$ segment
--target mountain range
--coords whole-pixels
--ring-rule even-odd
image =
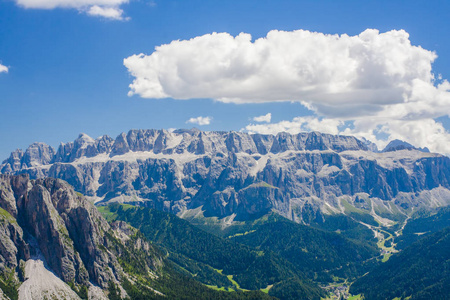
[[[368,141],[349,136],[340,136],[318,133],[264,135],[233,132],[206,132],[192,129],[169,132],[165,130],[132,130],[113,139],[107,136],[93,139],[83,133],[73,142],[61,144],[57,150],[43,143],[34,143],[24,151],[16,150],[0,166],[0,243],[0,299],[44,299],[49,298],[84,299],[178,299],[182,294],[185,299],[328,299],[347,298],[354,294],[370,299],[386,298],[417,299],[444,296],[449,278],[447,250],[449,246],[450,158],[395,140],[380,152]],[[435,277],[436,267],[442,276]]]
[[[24,151],[16,150],[0,166],[0,172],[11,174],[28,174],[33,179],[51,177],[65,180],[79,192],[87,196],[98,205],[114,202],[127,203],[150,207],[187,217],[193,214],[224,219],[228,222],[253,219],[272,211],[294,221],[309,224],[313,215],[316,220],[324,219],[324,215],[358,213],[373,222],[386,224],[423,207],[438,207],[450,204],[450,158],[439,154],[427,152],[400,141],[391,142],[385,150],[376,153],[373,146],[354,137],[324,134],[317,132],[295,134],[281,133],[274,135],[251,134],[236,132],[205,132],[195,129],[170,131],[163,130],[130,130],[127,134],[121,133],[116,139],[106,136],[93,139],[82,133],[75,141],[61,144],[56,151],[45,143],[34,143]]]

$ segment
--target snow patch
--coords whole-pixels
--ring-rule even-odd
[[[249,174],[251,174],[254,178],[260,172],[262,172],[266,166],[270,155],[263,155],[257,160],[255,160],[255,165],[250,169]]]
[[[167,149],[175,148],[177,146],[181,143],[183,139],[183,135],[173,134],[175,133],[170,133],[170,136],[169,134],[166,136],[170,137],[169,136],[171,137],[166,141],[166,145]]]
[[[318,173],[317,175],[321,177],[326,177],[330,175],[331,174],[339,172],[341,169],[336,166],[330,166],[327,164],[325,165],[324,165]]]
[[[178,164],[182,165],[186,163],[197,159],[203,157],[202,155],[198,155],[191,153],[187,152],[179,154],[178,153],[168,154],[158,153],[156,154],[152,151],[138,151],[134,152],[130,151],[124,154],[112,156],[112,157],[108,154],[104,153],[97,155],[93,157],[81,157],[70,163],[74,165],[82,165],[88,163],[106,162],[111,161],[118,161],[137,162],[138,160],[157,159],[161,160],[162,159],[174,160]]]
[[[410,175],[413,171],[413,163],[422,158],[435,157],[441,157],[442,155],[434,153],[428,153],[415,150],[401,150],[392,152],[374,153],[376,152],[358,150],[356,151],[344,151],[340,153],[342,157],[346,159],[348,162],[359,161],[362,157],[366,160],[375,160],[377,164],[386,169],[404,168]]]
[[[296,176],[303,178],[311,177],[312,175],[313,174],[309,172],[304,169],[297,169],[295,173]]]

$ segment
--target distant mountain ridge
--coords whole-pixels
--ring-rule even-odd
[[[286,133],[281,133],[275,136],[271,135],[250,134],[234,132],[204,132],[195,129],[187,130],[182,129],[171,132],[164,130],[152,130],[130,130],[127,134],[121,133],[115,140],[106,135],[93,139],[82,132],[74,142],[61,143],[57,151],[44,143],[34,143],[27,148],[25,152],[19,149],[11,153],[10,157],[3,162],[0,169],[2,173],[6,173],[26,168],[60,162],[73,162],[77,159],[84,157],[93,157],[100,154],[108,154],[112,157],[130,152],[147,151],[152,151],[156,154],[176,154],[191,153],[199,155],[209,152],[244,152],[248,154],[257,154],[278,153],[290,150],[333,150],[339,152],[347,150],[367,150],[367,146],[359,140],[350,136],[337,136],[315,132],[293,135]]]
[[[319,214],[350,213],[343,204],[347,203],[381,222],[391,219],[393,214],[407,213],[415,207],[430,206],[436,207],[450,204],[450,158],[438,154],[422,152],[415,149],[391,151],[380,153],[369,151],[367,142],[363,142],[354,137],[333,135],[316,132],[295,134],[281,133],[274,135],[251,134],[234,132],[205,132],[195,129],[170,132],[165,130],[130,130],[127,134],[122,133],[116,139],[106,136],[93,139],[83,133],[73,142],[61,144],[56,151],[42,143],[34,143],[25,152],[18,150],[0,165],[0,172],[13,174],[26,173],[33,178],[52,177],[66,180],[78,191],[90,197],[98,203],[117,201],[143,205],[179,214],[201,207],[205,216],[215,216],[220,218],[243,219],[253,218],[274,210],[292,220],[307,223],[304,215]]]
[[[402,141],[397,139],[392,141],[383,149],[382,153],[383,152],[395,151],[402,150],[417,150],[423,152],[430,152],[428,148],[427,147],[421,148],[414,147],[414,146],[404,141]]]

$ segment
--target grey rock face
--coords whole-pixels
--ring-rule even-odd
[[[52,160],[53,163],[60,162],[66,163],[68,162],[72,162],[81,157],[92,157],[102,153],[110,152],[114,141],[113,139],[106,135],[105,135],[94,140],[87,135],[82,133],[74,142],[70,142],[65,144],[62,142]]]
[[[22,220],[31,234],[36,237],[39,247],[50,266],[56,273],[57,275],[67,282],[72,281],[87,285],[88,279],[88,275],[85,269],[81,267],[82,263],[80,258],[75,251],[73,244],[66,227],[53,204],[49,191],[40,185],[34,185],[30,192],[18,202],[19,212],[19,216]]]
[[[25,175],[18,176],[0,175],[0,182],[0,213],[0,272],[6,268],[15,269],[20,259],[26,260],[30,258],[30,247],[23,237],[23,230],[27,231],[37,243],[40,251],[55,274],[66,282],[73,282],[84,285],[88,285],[90,280],[101,287],[106,288],[109,281],[115,281],[120,277],[122,272],[116,257],[112,253],[102,250],[100,245],[107,247],[110,242],[105,236],[105,232],[111,231],[109,225],[99,214],[96,208],[79,195],[65,181],[49,178],[32,181]]]
[[[21,259],[25,260],[30,257],[29,248],[26,242],[24,241],[23,232],[21,228],[18,224],[15,218],[11,216],[8,212],[2,210],[0,214],[0,274],[4,274],[16,269],[18,265],[18,261]]]
[[[49,146],[44,143],[34,143],[28,147],[24,153],[19,149],[11,153],[10,157],[1,164],[0,169],[2,173],[13,173],[16,171],[26,168],[30,168],[38,166],[45,165],[49,164],[52,160],[55,154],[53,148]]]
[[[94,140],[82,134],[76,141],[60,146],[51,163],[39,166],[17,169],[18,152],[11,156],[0,168],[3,172],[28,173],[33,179],[49,176],[66,180],[78,191],[100,202],[116,201],[135,203],[176,213],[202,206],[206,215],[222,217],[234,215],[238,218],[249,218],[273,209],[290,218],[296,220],[304,215],[311,215],[310,209],[342,211],[338,198],[347,197],[352,200],[360,194],[381,201],[408,199],[418,205],[443,205],[448,202],[442,193],[450,195],[450,158],[441,155],[423,152],[413,149],[376,153],[367,149],[372,145],[350,136],[338,136],[313,132],[293,135],[286,133],[267,135],[232,132],[204,132],[194,129],[169,132],[165,130],[134,130],[119,135],[114,141],[106,136]],[[429,195],[422,200],[421,192],[439,189],[438,201]]]
[[[18,266],[18,261],[29,259],[30,255],[30,250],[28,245],[24,239],[24,234],[22,229],[17,222],[17,215],[16,196],[13,190],[10,178],[8,175],[0,175],[0,255],[0,274],[9,274],[15,270]],[[13,182],[19,185],[19,189],[27,189],[27,184],[25,184],[20,179]]]
[[[0,199],[3,199],[0,203],[0,207],[10,214],[14,219],[17,218],[17,209],[16,200],[14,192],[12,188],[11,182],[8,175],[0,175]],[[26,189],[27,187],[22,185],[22,189]]]
[[[2,177],[2,182],[10,181],[17,203],[17,218],[19,223],[35,238],[44,257],[54,272],[62,279],[67,282],[75,282],[86,285],[90,280],[105,288],[109,280],[115,279],[113,272],[109,269],[108,264],[118,265],[116,259],[107,256],[97,246],[103,244],[103,231],[109,231],[108,224],[98,214],[97,210],[88,202],[76,194],[68,184],[59,180],[48,178],[35,181],[29,181],[27,176]],[[2,197],[0,203],[5,203],[7,199]],[[95,249],[99,253],[94,253]]]
[[[23,167],[21,162],[24,154],[22,150],[18,149],[11,153],[10,157],[3,162],[1,172],[4,173],[11,173],[15,171],[19,170]]]
[[[221,218],[234,214],[238,215],[234,220],[243,220],[257,218],[269,212],[273,209],[280,211],[289,211],[289,203],[280,189],[274,187],[264,183],[260,183],[258,184],[253,184],[236,192],[234,189],[230,188],[213,193],[209,198],[210,200],[203,206],[206,210],[206,216],[213,216]]]
[[[103,299],[103,293],[99,288],[106,290],[110,282],[114,282],[122,291],[122,297],[128,296],[121,286],[124,278],[130,278],[121,267],[120,259],[138,256],[142,258],[146,273],[159,277],[159,270],[163,265],[163,259],[159,253],[137,230],[122,222],[115,224],[111,227],[94,206],[66,182],[60,179],[46,178],[30,180],[28,174],[16,175],[2,175],[0,177],[0,279],[14,280],[16,287],[22,283],[20,293],[27,293],[32,298],[44,295],[55,298],[79,299],[66,283],[76,287],[98,286],[98,291],[89,297]],[[41,280],[35,276],[43,276],[47,279]]]
[[[146,272],[155,274],[157,270],[163,266],[163,260],[161,256],[155,254],[156,251],[152,244],[143,238],[143,235],[135,228],[122,221],[114,221],[111,225],[115,237],[125,245],[129,249],[132,251],[139,251],[147,254],[142,256],[148,261],[142,265],[146,268]]]
[[[49,164],[54,155],[54,149],[44,143],[34,143],[28,147],[24,154],[22,158],[22,167],[32,167]]]

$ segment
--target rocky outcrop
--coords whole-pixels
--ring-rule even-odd
[[[21,169],[22,167],[22,159],[24,154],[22,150],[20,149],[16,149],[18,150],[13,151],[8,159],[5,160],[1,166],[1,169],[0,169],[2,173],[12,173]]]
[[[75,250],[73,244],[63,220],[60,218],[58,213],[52,202],[50,193],[41,185],[34,185],[32,189],[25,195],[21,199],[18,203],[19,212],[18,216],[28,231],[35,237],[38,242],[40,249],[52,270],[66,282],[73,281],[82,284],[87,284],[89,277],[78,254]]]
[[[44,178],[36,180],[30,180],[28,175],[0,175],[0,276],[5,276],[9,272],[16,273],[18,277],[25,276],[19,267],[19,261],[26,261],[34,259],[31,265],[48,275],[42,268],[46,265],[59,278],[64,282],[86,287],[92,283],[106,290],[110,282],[121,283],[124,272],[118,260],[124,250],[119,251],[115,249],[123,249],[124,245],[117,247],[122,244],[115,234],[117,228],[113,229],[99,213],[96,208],[66,182],[58,179],[50,178]],[[146,266],[153,271],[161,266],[162,260],[155,252],[153,247],[140,239],[139,244],[146,249],[147,256],[151,258]],[[30,275],[26,275],[31,280],[40,280]],[[135,236],[136,231],[129,234]],[[122,237],[127,234],[122,231]]]
[[[21,259],[25,260],[29,259],[30,255],[29,248],[27,244],[24,239],[23,231],[14,218],[6,211],[0,208],[0,273],[6,273],[16,269],[18,266],[18,261]]]
[[[111,227],[114,233],[115,238],[120,241],[125,246],[128,251],[145,253],[141,255],[141,259],[147,260],[141,264],[145,269],[145,273],[150,274],[150,277],[154,278],[159,276],[157,270],[163,267],[164,263],[162,258],[159,253],[149,241],[145,239],[142,233],[135,228],[131,226],[125,222],[121,221],[116,221],[111,223]],[[118,254],[120,256],[124,250],[123,247],[116,247],[115,250]]]
[[[82,133],[74,142],[70,142],[65,144],[62,142],[52,160],[53,163],[61,162],[72,162],[81,157],[92,157],[102,153],[106,153],[110,152],[113,144],[114,140],[108,136],[104,135],[94,140],[87,135]]]
[[[34,143],[28,147],[25,152],[19,149],[11,153],[10,157],[6,160],[3,163],[0,167],[1,173],[12,173],[22,169],[35,167],[48,164],[52,161],[55,154],[54,149],[50,146],[44,143]]]
[[[77,190],[99,203],[117,201],[138,204],[176,213],[202,206],[206,215],[221,217],[235,215],[242,218],[248,218],[272,209],[291,219],[303,218],[302,210],[312,208],[331,212],[342,211],[339,199],[347,197],[351,204],[361,192],[374,200],[398,202],[400,198],[411,201],[404,207],[434,205],[445,205],[448,201],[441,194],[450,194],[450,158],[437,154],[423,152],[414,148],[400,149],[380,153],[368,150],[377,148],[367,141],[360,141],[354,137],[332,135],[315,132],[295,134],[281,133],[274,135],[249,134],[238,132],[203,132],[197,129],[170,131],[162,130],[130,130],[127,134],[122,133],[114,140],[106,136],[95,140],[83,134],[72,143],[62,144],[50,163],[32,167],[18,168],[21,152],[15,152],[1,165],[2,172],[29,174],[31,178],[42,178],[47,176],[64,179]],[[435,189],[439,189],[438,199],[420,196],[427,190],[433,194]]]
[[[268,213],[273,209],[280,211],[289,211],[289,203],[280,189],[265,183],[257,183],[236,191],[232,188],[228,188],[222,191],[217,191],[210,196],[208,202],[203,205],[207,216],[213,216],[221,218],[235,214],[237,217],[233,219],[237,221],[241,220],[254,219]]]
[[[5,186],[10,181],[10,193],[14,194],[17,205],[17,213],[12,208],[8,213],[16,214],[18,223],[37,241],[40,251],[48,263],[50,268],[62,279],[66,282],[75,282],[86,286],[91,281],[103,287],[111,280],[116,280],[115,276],[118,272],[120,267],[116,259],[105,254],[97,246],[105,244],[103,237],[103,232],[110,230],[106,221],[102,219],[94,207],[79,195],[65,182],[50,178],[40,179],[36,181],[29,181],[27,176],[3,176],[2,181]],[[2,197],[0,203],[11,203],[10,199]]]
[[[22,228],[32,236],[37,242],[39,249],[53,271],[66,282],[75,282],[79,284],[86,285],[91,281],[103,287],[111,280],[116,280],[115,276],[120,268],[117,260],[99,249],[99,245],[105,245],[103,232],[110,230],[109,226],[93,206],[79,195],[65,182],[56,179],[48,178],[30,181],[27,176],[8,176],[2,175],[0,179],[2,187],[2,193],[0,201],[4,214],[10,216],[9,226],[4,229],[3,237],[7,236],[18,237],[14,243],[18,251],[8,251],[11,255],[25,260],[29,258],[28,246],[23,242]],[[19,256],[16,252],[22,252]]]

